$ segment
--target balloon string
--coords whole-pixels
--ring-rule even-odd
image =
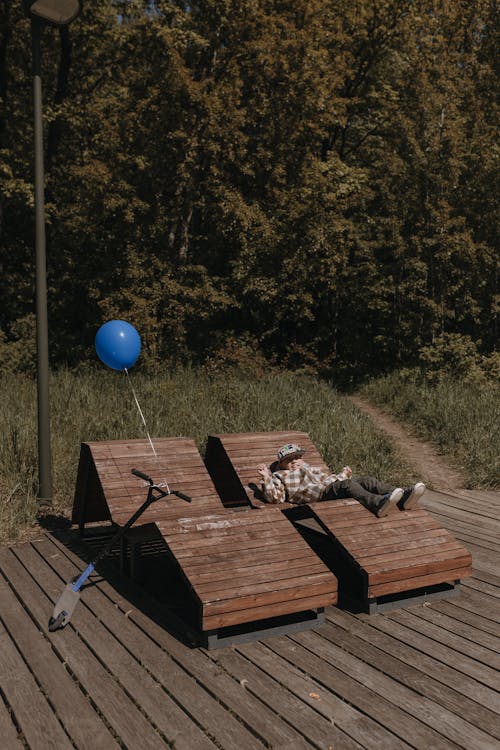
[[[155,458],[158,465],[158,456],[148,430],[144,415],[141,408],[134,388],[127,368],[124,368],[127,378],[131,388],[134,399],[145,429],[147,437]],[[169,486],[165,479],[161,486],[166,486],[168,494],[170,493]]]

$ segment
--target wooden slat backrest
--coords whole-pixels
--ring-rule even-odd
[[[172,495],[152,505],[138,521],[137,525],[153,522],[160,518],[174,518],[208,513],[221,510],[223,506],[193,440],[188,438],[157,438],[153,441],[156,455],[154,455],[149,441],[141,439],[91,442],[82,444],[73,509],[73,522],[78,523],[106,520],[110,520],[122,526],[146,498],[147,484],[130,473],[135,468],[151,476],[155,482],[168,484],[171,489],[179,490],[192,498],[190,504]]]
[[[259,498],[260,477],[257,471],[257,466],[262,463],[272,466],[276,461],[277,451],[284,443],[296,443],[306,450],[305,458],[310,464],[330,471],[307,433],[296,431],[276,431],[274,432],[239,433],[208,436],[205,462],[225,505],[242,505],[252,503]]]

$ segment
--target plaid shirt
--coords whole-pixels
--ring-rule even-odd
[[[262,490],[269,503],[278,503],[287,501],[293,504],[304,504],[319,501],[325,492],[334,482],[346,479],[345,473],[336,474],[327,474],[317,467],[312,467],[305,463],[297,470],[285,470],[273,472],[270,476],[262,480]]]

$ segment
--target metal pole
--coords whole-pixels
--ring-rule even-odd
[[[49,388],[48,331],[47,304],[46,262],[45,213],[44,188],[44,161],[42,105],[41,60],[41,36],[42,24],[33,18],[31,22],[32,44],[34,112],[35,189],[35,263],[37,365],[38,417],[38,443],[39,479],[38,500],[51,505],[52,499]]]

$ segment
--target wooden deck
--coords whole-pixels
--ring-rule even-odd
[[[500,574],[499,570],[500,492],[427,493],[424,506],[473,553],[473,576],[463,582],[459,597],[370,616],[329,606],[325,624],[314,630],[210,652],[190,645],[191,629],[178,620],[183,608],[182,590],[163,576],[155,597],[122,578],[113,559],[83,592],[70,624],[64,630],[49,634],[47,624],[54,603],[68,579],[91,557],[72,532],[47,533],[31,543],[0,549],[0,730],[3,748],[90,748],[175,748],[179,750],[301,748],[388,750],[395,748],[490,750],[500,747]],[[151,570],[159,563],[151,549]]]

